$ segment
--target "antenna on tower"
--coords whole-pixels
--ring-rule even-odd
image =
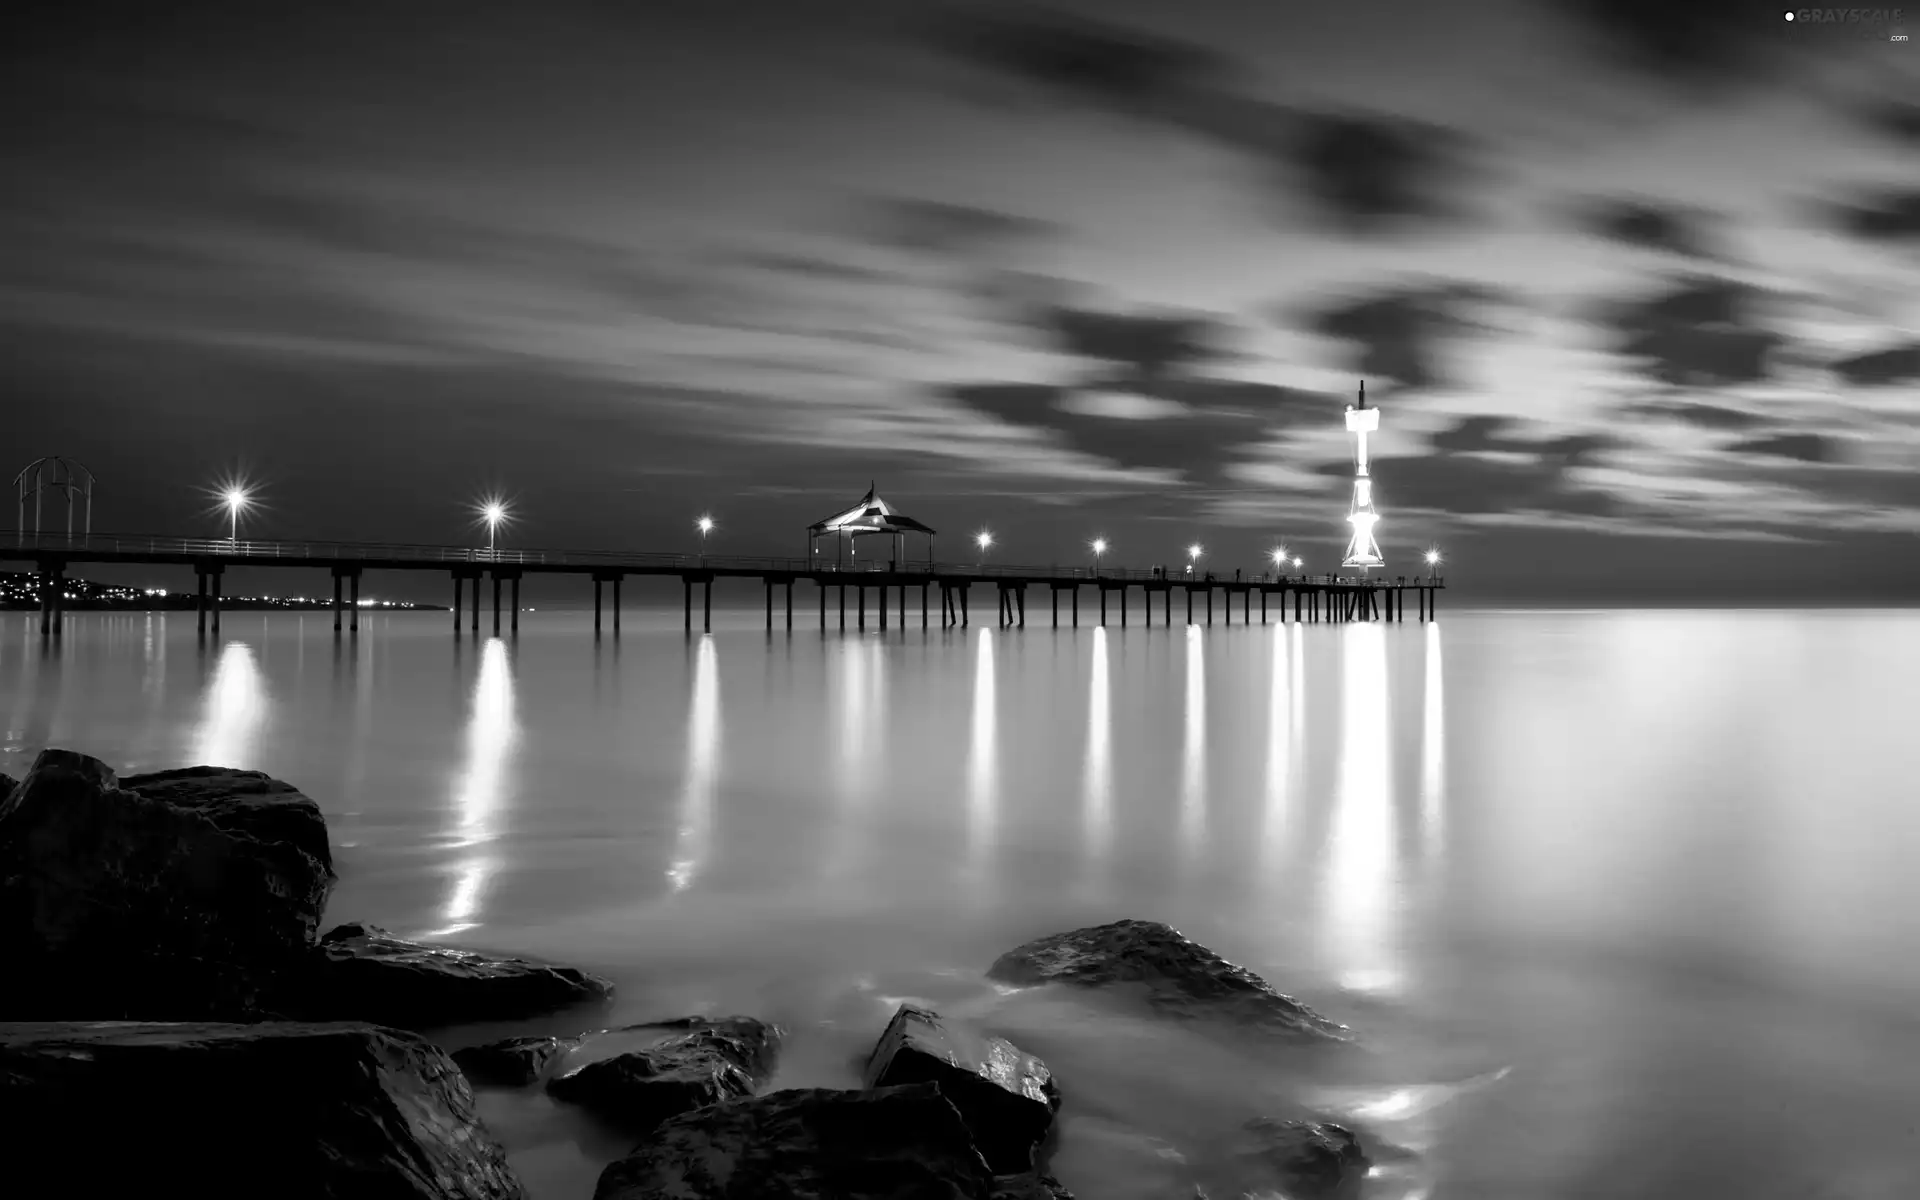
[[[1366,403],[1365,384],[1363,378],[1359,385],[1359,398],[1358,407],[1364,410]]]

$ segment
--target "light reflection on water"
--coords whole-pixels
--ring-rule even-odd
[[[529,615],[519,641],[452,642],[439,615],[376,617],[336,647],[325,621],[240,621],[201,649],[190,616],[71,616],[64,646],[43,647],[27,613],[0,616],[0,710],[9,720],[0,770],[17,775],[40,744],[87,749],[130,771],[208,762],[267,770],[309,791],[327,811],[342,879],[329,915],[579,961],[621,984],[617,1021],[704,1008],[761,1012],[799,1028],[781,1085],[846,1086],[891,997],[922,996],[982,1017],[1049,1057],[1071,1090],[1061,1169],[1083,1193],[1129,1200],[1168,1178],[1157,1151],[1286,1103],[1296,1067],[1203,1048],[1163,1025],[1117,1023],[978,983],[999,950],[1048,930],[1133,915],[1168,920],[1351,1024],[1382,1052],[1383,1077],[1301,1093],[1418,1153],[1440,1200],[1725,1195],[1759,1200],[1920,1195],[1909,1113],[1920,1108],[1920,1035],[1909,1015],[1920,992],[1920,816],[1911,781],[1920,778],[1920,619],[1897,613],[1450,614],[1441,625],[905,630],[762,636],[758,613],[717,615],[712,637],[683,638],[677,609],[598,644],[579,614]],[[515,1108],[491,1111],[539,1200],[587,1194],[599,1162]]]

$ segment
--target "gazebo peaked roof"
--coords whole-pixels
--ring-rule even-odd
[[[862,499],[852,507],[810,526],[809,534],[843,534],[850,536],[873,533],[902,533],[915,532],[931,535],[937,532],[918,521],[897,512],[880,496],[871,484],[870,489]]]

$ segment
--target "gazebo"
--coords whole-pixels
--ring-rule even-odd
[[[879,495],[871,483],[869,490],[861,500],[849,508],[808,527],[810,563],[818,552],[817,542],[822,536],[836,539],[835,569],[839,569],[846,551],[858,548],[852,545],[856,538],[867,535],[892,535],[894,548],[893,562],[897,565],[904,561],[904,538],[909,533],[925,534],[928,540],[928,566],[932,567],[934,530],[920,522],[897,512]]]

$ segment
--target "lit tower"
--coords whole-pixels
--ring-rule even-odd
[[[1367,408],[1363,380],[1360,385],[1358,405],[1345,409],[1346,429],[1356,437],[1355,456],[1356,471],[1351,508],[1348,518],[1353,530],[1341,565],[1365,569],[1383,566],[1384,561],[1372,531],[1378,519],[1373,504],[1366,436],[1379,428],[1379,410]]]

